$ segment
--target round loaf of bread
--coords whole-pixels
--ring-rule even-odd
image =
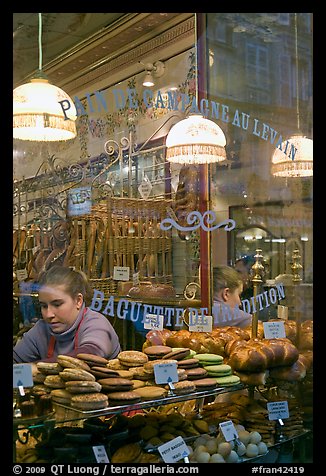
[[[71,396],[71,407],[78,409],[87,411],[88,410],[95,410],[102,409],[108,407],[108,399],[107,395],[97,392],[90,393],[75,395]]]
[[[128,292],[127,296],[134,298],[154,298],[159,297],[167,299],[172,299],[176,297],[176,292],[173,286],[165,284],[153,284],[142,284],[135,286],[131,287]]]

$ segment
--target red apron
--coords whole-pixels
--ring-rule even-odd
[[[56,340],[54,336],[52,334],[50,337],[47,354],[47,358],[51,358],[53,356]],[[74,350],[76,350],[78,346],[78,336],[79,328],[83,320],[88,308],[86,307],[85,306],[82,317],[78,325],[75,336],[74,337]]]

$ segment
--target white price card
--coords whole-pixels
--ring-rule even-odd
[[[147,313],[145,317],[144,322],[144,329],[146,329],[163,330],[163,326],[164,316],[162,315],[151,314]]]
[[[100,446],[94,446],[92,447],[97,463],[110,463],[109,459],[107,455],[105,447],[102,445],[98,445]]]
[[[135,272],[137,273],[133,273],[133,284],[134,286],[138,286],[140,282],[139,277],[139,272]]]
[[[146,200],[149,196],[151,192],[152,188],[152,185],[150,181],[147,176],[146,174],[141,184],[139,185],[138,190],[142,198]]]
[[[238,438],[238,435],[237,431],[234,426],[233,422],[230,420],[229,420],[219,424],[219,427],[226,441],[228,442],[237,438]]]
[[[114,270],[113,277],[114,280],[129,281],[130,269],[131,268],[127,267],[114,266]]]
[[[24,269],[16,270],[16,274],[18,281],[22,281],[26,279],[27,279],[28,275],[27,271],[24,267]]]
[[[286,336],[285,332],[284,321],[280,321],[278,322],[274,321],[270,322],[269,321],[267,322],[263,322],[264,333],[264,337],[267,339],[280,338],[285,338]]]
[[[277,307],[277,316],[279,319],[288,320],[288,308],[287,306],[279,305]]]
[[[31,387],[33,386],[32,365],[27,363],[23,363],[25,364],[13,364],[13,388]]]
[[[166,384],[176,382],[178,382],[177,364],[172,362],[173,363],[168,363],[156,364],[154,365],[154,369],[155,383],[158,384]]]
[[[268,402],[267,404],[268,416],[269,420],[276,420],[289,418],[289,414],[288,403],[287,401],[277,401],[273,402]]]
[[[205,315],[201,316],[194,316],[191,314],[189,314],[189,331],[192,332],[212,332],[212,320],[213,322],[212,316]]]
[[[185,442],[181,436],[179,436],[158,447],[158,450],[165,464],[166,463],[175,463],[180,460],[187,457],[191,453],[187,446]]]

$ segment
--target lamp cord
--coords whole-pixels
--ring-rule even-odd
[[[296,102],[297,126],[299,133],[300,131],[300,122],[299,101],[299,72],[298,51],[298,39],[297,18],[297,13],[294,13],[295,23],[295,40],[296,70]]]
[[[38,38],[39,52],[39,70],[42,71],[42,43],[41,39],[42,35],[42,14],[40,13],[38,13],[39,21],[39,34]]]

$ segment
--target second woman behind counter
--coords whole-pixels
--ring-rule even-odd
[[[85,306],[92,299],[92,292],[86,276],[83,272],[60,266],[53,266],[39,277],[38,283],[39,289],[39,300],[43,319],[39,320],[23,337],[15,346],[13,350],[13,363],[30,363],[39,361],[50,362],[55,362],[58,353],[75,357],[80,353],[86,353],[98,355],[108,359],[114,359],[121,350],[118,336],[108,319],[102,314]]]

